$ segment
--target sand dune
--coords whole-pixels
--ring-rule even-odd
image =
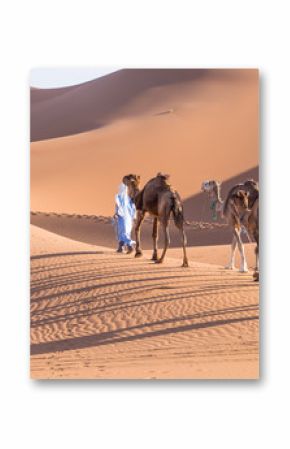
[[[137,260],[130,256],[118,255],[109,249],[79,243],[33,226],[31,233],[31,377],[36,378],[257,378],[259,374],[258,343],[258,287],[252,280],[251,275],[227,271],[218,266],[190,261],[190,269],[180,269],[180,260],[168,258],[165,264],[160,266],[153,264],[145,257]]]
[[[140,173],[143,183],[160,171],[171,173],[171,182],[185,200],[198,193],[203,179],[216,178],[224,181],[256,167],[258,163],[258,74],[256,70],[170,71],[128,71],[124,70],[61,92],[33,92],[34,98],[31,111],[32,140],[46,139],[31,143],[31,210],[74,213],[111,215],[113,210],[113,198],[122,176],[129,172]]]
[[[79,85],[55,89],[31,89],[31,140],[35,141],[75,134],[105,126],[114,118],[133,116],[146,113],[157,107],[156,114],[163,113],[157,108],[179,98],[185,99],[190,91],[198,99],[196,88],[202,88],[204,82],[207,87],[210,82],[224,82],[243,81],[242,77],[251,76],[251,71],[235,70],[229,70],[181,69],[124,69]]]

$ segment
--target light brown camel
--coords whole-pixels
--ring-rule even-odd
[[[211,208],[215,214],[219,214],[226,218],[233,232],[233,238],[231,248],[231,256],[229,264],[225,267],[228,269],[235,269],[235,252],[237,244],[241,258],[240,272],[244,272],[248,271],[241,234],[242,229],[245,229],[251,239],[256,242],[257,246],[256,253],[256,273],[258,269],[258,214],[256,210],[256,205],[253,212],[254,205],[258,199],[259,193],[258,182],[249,179],[242,184],[235,185],[229,192],[225,201],[221,199],[220,189],[221,185],[218,181],[213,180],[211,181],[203,181],[201,190],[207,193],[211,199]],[[254,233],[254,227],[256,230]]]
[[[170,243],[169,226],[170,217],[172,212],[175,225],[180,231],[183,249],[183,267],[188,267],[188,261],[186,251],[186,236],[184,230],[184,223],[183,208],[180,197],[177,191],[172,188],[168,181],[169,176],[164,174],[158,173],[156,177],[147,182],[143,189],[139,191],[140,176],[132,175],[128,175],[124,177],[124,181],[128,188],[129,195],[134,199],[137,212],[137,216],[135,228],[136,238],[136,248],[135,257],[143,256],[140,244],[140,231],[141,225],[147,212],[153,217],[153,252],[152,259],[157,263],[162,263],[164,259]],[[163,229],[165,238],[163,253],[158,258],[158,250],[157,246],[158,234],[158,227],[159,223]]]

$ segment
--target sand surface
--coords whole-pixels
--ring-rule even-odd
[[[117,254],[110,248],[90,245],[63,237],[31,225],[31,376],[36,379],[47,378],[59,379],[64,378],[143,378],[147,379],[196,378],[245,378],[257,378],[259,374],[259,320],[258,285],[252,281],[252,275],[224,270],[220,265],[199,262],[194,256],[196,250],[203,251],[203,258],[209,260],[214,248],[190,248],[190,269],[180,268],[181,260],[180,251],[172,249],[163,265],[152,264],[149,250],[142,259]],[[226,247],[220,246],[218,258],[227,257]]]

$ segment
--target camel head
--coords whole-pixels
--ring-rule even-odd
[[[219,181],[213,180],[207,180],[202,183],[201,188],[202,191],[208,194],[209,198],[211,198],[211,203],[210,207],[212,211],[212,217],[215,221],[217,218],[217,213],[221,214],[222,217],[223,213],[223,202],[221,198],[220,187],[221,189],[221,184]]]
[[[135,174],[128,174],[123,177],[122,182],[127,186],[128,190],[128,194],[130,197],[130,198],[134,199],[139,191],[140,180],[140,176]]]
[[[211,197],[214,197],[219,200],[221,199],[220,196],[220,190],[221,184],[219,181],[213,180],[206,180],[205,182],[204,180],[201,186],[201,190],[206,193]]]

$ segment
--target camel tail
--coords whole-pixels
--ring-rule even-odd
[[[172,196],[172,211],[175,224],[177,227],[181,227],[183,224],[185,220],[184,219],[183,208],[179,195],[176,193],[178,192],[174,192]]]

